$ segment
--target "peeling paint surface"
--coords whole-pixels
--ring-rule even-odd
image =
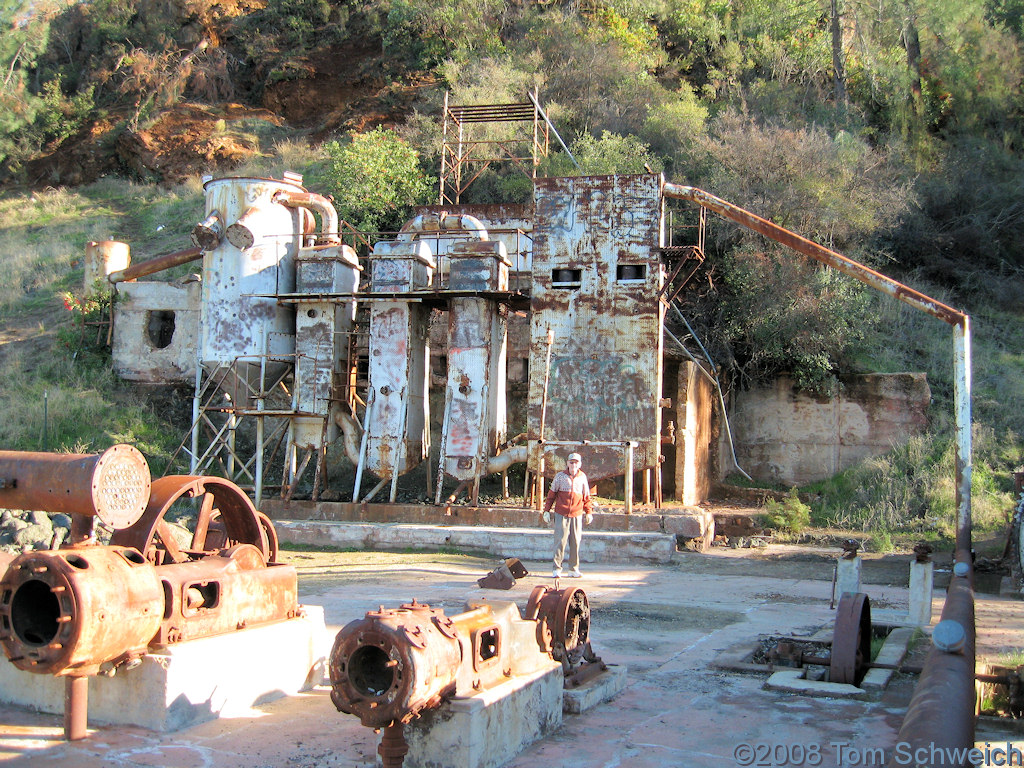
[[[542,453],[538,440],[556,444],[544,446],[546,476],[560,469],[573,443],[584,455],[585,470],[592,481],[625,472],[624,441],[635,441],[633,466],[636,471],[657,466],[660,453],[660,412],[663,309],[657,297],[664,278],[657,249],[662,245],[662,206],[659,175],[641,176],[552,178],[536,180],[536,217],[534,250],[528,422],[531,450],[529,469],[538,472]],[[548,329],[554,332],[548,367]],[[582,446],[583,441],[619,444]]]

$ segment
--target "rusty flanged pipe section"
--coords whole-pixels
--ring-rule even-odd
[[[149,500],[152,476],[145,458],[134,446],[115,445],[101,454],[57,454],[33,452],[0,451],[0,507],[96,517],[116,530],[133,524],[142,516]]]
[[[564,652],[571,653],[589,641],[590,615],[589,601],[584,591],[578,588],[569,588],[558,590],[541,585],[534,588],[530,596],[524,618],[537,622],[537,640],[541,649],[560,660]]]
[[[414,601],[397,609],[381,609],[347,625],[338,633],[330,658],[331,699],[340,711],[358,716],[365,727],[382,728],[395,723],[407,723],[425,709],[438,706],[444,698],[454,695],[462,651],[454,623],[442,611]]]
[[[137,550],[123,547],[83,546],[55,551],[34,551],[19,556],[9,565],[0,583],[0,641],[8,658],[18,669],[43,674],[81,676],[95,674],[103,664],[141,656],[160,627],[164,610],[164,593],[158,573]]]

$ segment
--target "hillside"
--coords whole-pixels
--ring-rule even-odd
[[[311,189],[332,194],[345,219],[365,229],[397,227],[413,204],[435,199],[444,93],[456,104],[519,102],[533,88],[585,173],[663,171],[670,181],[700,186],[972,313],[975,333],[976,499],[994,525],[1010,504],[1010,473],[1022,460],[1020,437],[1024,432],[1024,321],[1020,299],[1024,275],[1024,142],[1021,8],[1003,0],[880,2],[871,7],[801,0],[622,0],[534,3],[319,0],[138,0],[42,0],[4,5],[0,43],[0,175],[5,185],[0,258],[9,277],[0,298],[0,361],[10,382],[0,405],[13,411],[0,432],[6,447],[39,448],[42,393],[65,398],[61,426],[50,424],[50,447],[98,446],[116,437],[144,442],[155,456],[168,456],[180,432],[138,394],[112,380],[103,357],[70,322],[58,293],[77,290],[85,241],[112,238],[130,241],[137,258],[182,248],[201,205],[199,174],[303,172]],[[829,392],[842,372],[926,370],[936,402],[933,432],[912,450],[821,490],[820,518],[838,519],[855,498],[868,525],[899,526],[913,495],[938,516],[948,516],[950,352],[946,331],[826,270],[816,269],[719,220],[709,229],[708,266],[684,297],[688,314],[733,387],[787,372],[811,391]],[[466,202],[527,202],[531,185],[514,169],[494,167],[481,174]],[[576,172],[564,154],[556,151],[541,166],[548,176]],[[693,211],[679,210],[675,243],[692,236]]]

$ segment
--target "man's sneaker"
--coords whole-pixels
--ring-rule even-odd
[[[573,578],[582,578],[582,573],[578,568],[574,568],[568,575],[568,577]]]
[[[554,578],[558,578],[562,577],[562,570],[559,568],[554,568],[552,571],[552,577]]]

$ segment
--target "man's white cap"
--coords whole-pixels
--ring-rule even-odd
[[[576,461],[582,463],[581,455],[578,453],[572,453],[568,455],[567,461]]]

